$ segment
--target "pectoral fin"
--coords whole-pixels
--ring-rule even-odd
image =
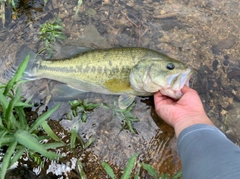
[[[118,100],[118,105],[120,109],[125,109],[131,105],[134,101],[135,100],[135,96],[131,95],[121,95]]]

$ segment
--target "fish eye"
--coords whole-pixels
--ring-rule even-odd
[[[167,69],[172,70],[175,68],[175,67],[173,63],[168,63],[166,66]]]

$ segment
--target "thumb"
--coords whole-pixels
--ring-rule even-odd
[[[195,92],[195,90],[185,85],[184,86],[181,90],[182,93],[184,94],[188,92]]]

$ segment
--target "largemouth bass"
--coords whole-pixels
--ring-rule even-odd
[[[31,60],[25,73],[25,79],[32,80],[44,78],[55,80],[66,84],[71,87],[80,91],[109,94],[121,95],[119,99],[119,104],[123,101],[129,103],[133,101],[135,96],[150,96],[159,91],[163,94],[178,100],[182,96],[181,89],[185,84],[187,84],[194,71],[186,65],[163,54],[153,50],[135,47],[130,48],[122,48],[102,49],[100,50],[96,49],[86,50],[68,59],[54,60]],[[123,104],[121,108],[124,108]]]

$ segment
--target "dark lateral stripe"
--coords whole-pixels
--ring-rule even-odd
[[[40,68],[45,71],[58,72],[65,72],[66,73],[77,72],[77,70],[75,68],[71,67],[53,67],[41,66]]]

